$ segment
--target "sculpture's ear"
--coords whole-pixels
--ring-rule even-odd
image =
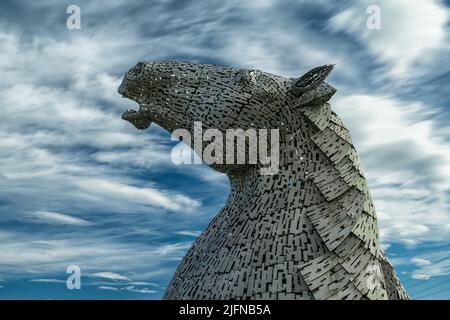
[[[320,85],[321,85],[334,67],[334,65],[324,65],[312,69],[299,78],[294,80],[294,82],[291,88],[291,92],[296,96],[300,97],[305,93],[312,90],[316,89]]]

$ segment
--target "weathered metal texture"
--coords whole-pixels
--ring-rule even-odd
[[[128,110],[122,117],[140,129],[146,129],[153,121],[169,131],[179,128],[193,129],[193,121],[202,121],[204,128],[215,128],[224,131],[229,128],[279,129],[281,142],[280,169],[276,175],[260,175],[259,165],[210,165],[214,169],[227,174],[231,184],[231,193],[226,204],[198,238],[181,262],[164,294],[164,299],[409,299],[386,256],[380,248],[376,214],[358,156],[348,131],[341,120],[331,109],[328,101],[336,90],[323,81],[333,66],[318,67],[297,80],[259,71],[185,62],[145,62],[138,64],[127,73],[118,92],[140,104],[139,111]]]

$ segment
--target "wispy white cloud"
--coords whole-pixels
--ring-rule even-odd
[[[441,276],[445,276],[450,274],[450,253],[447,249],[447,251],[438,251],[424,254],[420,256],[412,258],[411,261],[417,268],[412,272],[412,278],[414,279],[427,280],[436,277]]]
[[[182,230],[184,231],[180,231],[176,232],[176,234],[185,236],[198,237],[201,233],[201,231],[195,231],[197,230],[192,231],[188,230]]]
[[[411,262],[418,266],[427,266],[431,264],[431,261],[429,260],[417,257],[415,257],[411,259]]]
[[[96,272],[98,273],[93,273],[92,275],[97,277],[104,278],[112,280],[119,280],[126,281],[130,281],[130,278],[127,277],[116,273],[110,272]]]
[[[146,288],[137,288],[134,286],[129,286],[124,289],[131,292],[142,293],[155,293],[158,291]]]
[[[449,203],[446,193],[450,186],[450,153],[445,137],[438,135],[434,129],[436,125],[432,117],[432,113],[428,107],[418,102],[406,102],[387,96],[352,95],[335,99],[335,108],[349,126],[364,165],[378,214],[383,242],[400,242],[411,245],[424,241],[443,241],[448,240],[450,225],[448,221]]]
[[[18,275],[23,275],[35,276],[41,274],[52,274],[67,277],[66,271],[67,265],[74,264],[80,266],[82,275],[92,278],[97,278],[114,281],[125,281],[130,285],[138,285],[131,283],[141,281],[155,283],[154,280],[169,277],[172,268],[163,268],[168,261],[180,260],[191,243],[187,242],[157,244],[152,242],[147,243],[123,242],[97,233],[81,235],[77,233],[67,234],[45,235],[46,240],[36,240],[36,234],[0,231],[0,262],[3,279],[7,280]],[[124,272],[132,272],[133,275],[124,275]]]
[[[98,289],[103,290],[119,291],[120,289],[120,288],[108,286],[99,286]]]
[[[182,253],[192,245],[189,241],[188,243],[184,243],[166,244],[159,247],[154,251],[153,250],[153,254],[160,256],[165,256],[170,255],[176,253]]]
[[[155,283],[140,281],[133,281],[129,282],[130,285],[137,286],[151,286],[158,287],[159,285]]]
[[[137,288],[133,286],[129,286],[121,288],[117,287],[105,286],[100,286],[97,288],[102,290],[119,291],[126,291],[133,292],[137,293],[150,294],[158,292],[159,291],[149,289],[147,288]]]
[[[74,225],[79,226],[87,226],[92,224],[89,221],[69,215],[61,213],[56,212],[44,211],[37,211],[30,215],[30,216],[38,221],[47,223],[56,224]]]
[[[184,210],[187,212],[191,211],[200,207],[200,202],[183,195],[171,192],[161,191],[155,188],[143,187],[141,188],[117,182],[99,179],[85,179],[79,181],[78,184],[81,189],[86,191],[91,195],[100,196],[102,200],[108,198],[118,200],[135,202],[141,204],[162,207],[171,211],[177,211]]]
[[[33,279],[29,280],[30,282],[47,283],[66,283],[66,280],[57,279],[53,279],[49,278],[50,279],[41,278],[37,278],[39,279]]]

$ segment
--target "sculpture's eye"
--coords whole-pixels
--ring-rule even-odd
[[[127,74],[127,78],[134,79],[139,76],[142,72],[143,71],[144,63],[141,63],[141,62],[137,64],[133,68],[129,70]]]
[[[242,69],[238,71],[237,71],[235,75],[235,81],[240,83],[247,84],[251,84],[256,82],[256,71],[254,70]]]
[[[238,70],[235,74],[235,78],[233,79],[237,82],[241,82],[243,77],[243,71],[245,70]]]

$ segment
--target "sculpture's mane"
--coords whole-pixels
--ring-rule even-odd
[[[305,264],[301,269],[301,274],[311,290],[319,285],[327,285],[332,286],[335,277],[344,277],[344,273],[360,275],[357,279],[347,285],[361,290],[364,285],[363,278],[368,276],[365,269],[370,262],[378,260],[380,262],[386,285],[385,291],[380,290],[367,293],[372,299],[404,299],[408,297],[385,254],[380,248],[376,214],[358,155],[353,145],[350,133],[336,113],[332,111],[329,102],[319,105],[302,106],[300,110],[305,117],[318,130],[312,137],[312,141],[328,158],[329,164],[313,173],[311,177],[315,184],[328,203],[307,207],[305,213],[330,251],[326,254]],[[322,97],[329,94],[315,94]],[[321,278],[320,275],[325,276],[328,273],[328,277]]]

